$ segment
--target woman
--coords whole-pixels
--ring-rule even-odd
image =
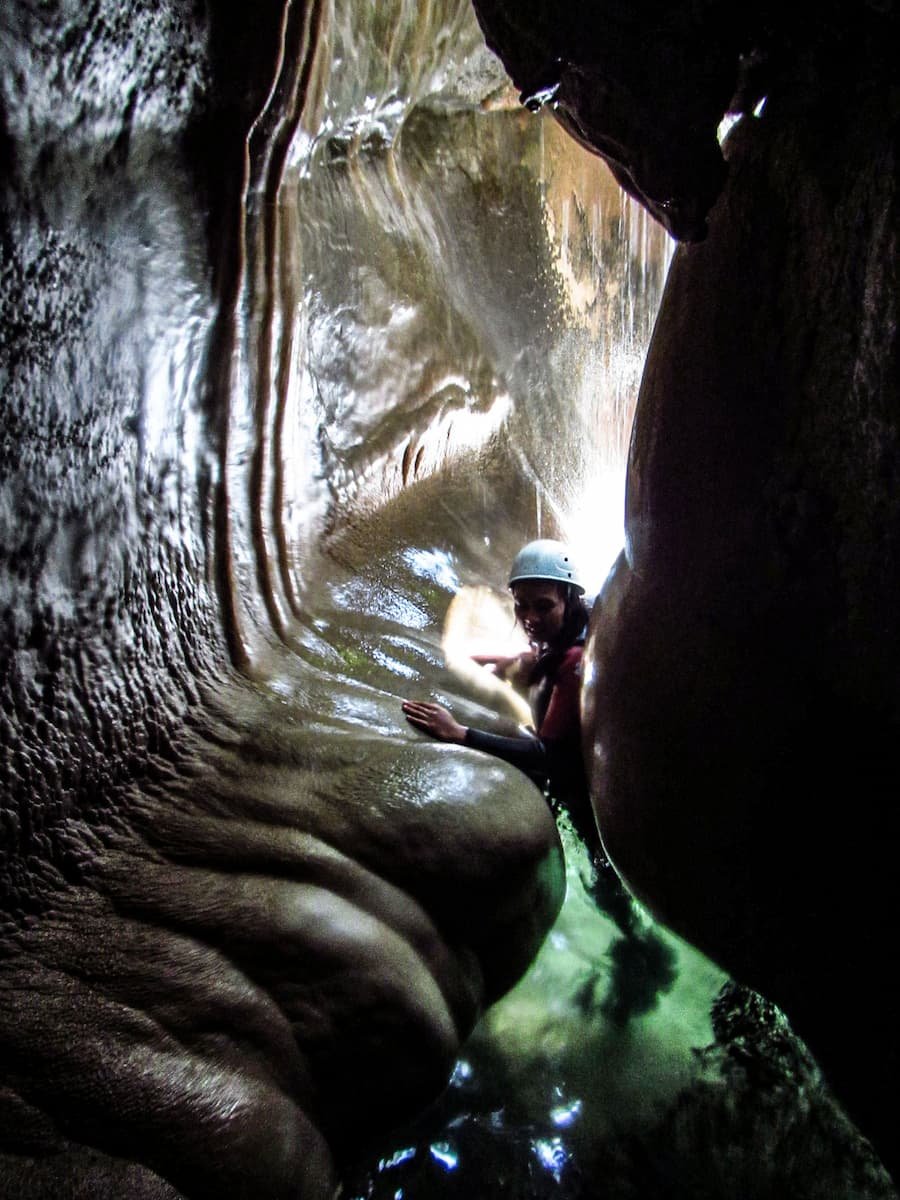
[[[544,539],[528,543],[515,557],[509,580],[517,620],[522,626],[530,644],[529,651],[515,657],[475,655],[475,661],[492,667],[496,674],[527,693],[532,712],[533,732],[507,738],[459,724],[446,708],[436,703],[404,701],[402,707],[409,723],[439,740],[463,744],[498,756],[526,772],[545,791],[553,806],[560,804],[568,811],[574,826],[592,852],[600,847],[590,804],[581,746],[580,707],[581,661],[589,613],[583,598],[584,590],[567,546],[557,541]]]
[[[516,657],[475,656],[475,660],[492,667],[501,678],[526,688],[532,711],[534,734],[507,738],[461,725],[446,708],[434,703],[404,702],[402,708],[410,723],[439,740],[459,743],[499,756],[529,774],[542,788],[554,812],[562,806],[590,854],[594,870],[588,890],[599,907],[617,924],[622,936],[607,949],[611,970],[601,1010],[615,1025],[624,1026],[632,1018],[652,1010],[677,977],[675,953],[642,918],[605,858],[590,803],[581,745],[580,710],[580,676],[588,613],[583,597],[584,590],[567,548],[557,541],[541,540],[527,544],[515,558],[509,581],[517,618],[531,643],[530,650]],[[595,979],[592,975],[579,998],[587,1009],[593,1006]]]

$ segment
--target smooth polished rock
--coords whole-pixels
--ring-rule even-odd
[[[862,83],[842,113],[807,96],[770,100],[761,119],[739,123],[725,144],[731,172],[705,242],[676,252],[643,379],[629,466],[626,549],[597,608],[591,717],[595,802],[604,843],[627,882],[657,915],[730,971],[779,1003],[811,1046],[842,1099],[890,1165],[895,1165],[893,1135],[898,1041],[886,995],[897,888],[895,868],[898,631],[893,609],[898,587],[898,291],[896,146],[867,87]]]
[[[336,663],[304,660],[289,704],[267,685],[259,656],[277,647],[247,546],[265,543],[246,499],[261,488],[252,454],[234,453],[241,323],[265,324],[242,308],[249,246],[266,242],[247,212],[279,178],[279,139],[311,92],[324,36],[321,9],[296,6],[286,28],[281,5],[259,6],[250,19],[219,3],[200,9],[180,4],[8,5],[0,18],[3,182],[0,198],[0,350],[4,411],[0,464],[0,831],[0,1191],[9,1196],[90,1195],[325,1197],[335,1189],[335,1148],[422,1105],[442,1087],[478,1012],[525,970],[562,900],[558,836],[538,793],[516,791],[493,764],[412,747],[395,700],[328,673]],[[281,69],[296,91],[266,104]],[[435,27],[468,12],[460,5],[433,13]]]

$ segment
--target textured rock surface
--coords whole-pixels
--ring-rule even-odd
[[[416,530],[417,546],[466,542],[466,565],[488,575],[520,536],[516,527],[577,504],[569,420],[589,378],[572,333],[624,326],[628,352],[665,257],[651,236],[621,276],[595,269],[594,240],[627,212],[595,188],[589,213],[548,186],[536,204],[528,156],[558,154],[552,140],[481,126],[441,144],[436,114],[504,100],[466,5],[257,5],[250,21],[222,3],[9,5],[2,13],[2,206],[0,206],[0,1185],[8,1196],[327,1196],[335,1181],[332,1156],[420,1106],[444,1081],[473,1020],[525,967],[560,903],[559,843],[539,796],[476,757],[413,744],[398,726],[398,678],[442,685],[430,630],[446,603],[452,556],[404,557],[394,532]],[[734,134],[729,178],[707,242],[680,255],[642,395],[632,466],[630,566],[620,570],[596,632],[603,690],[594,699],[605,831],[620,865],[640,894],[678,929],[788,1006],[868,1130],[878,1136],[894,1112],[884,1091],[859,1093],[873,1063],[893,1063],[888,1015],[880,1001],[881,905],[893,905],[886,859],[893,831],[884,782],[895,723],[896,109],[879,49],[895,18],[870,5],[873,42],[838,39],[841,4],[823,11],[809,50],[801,27],[787,31],[765,64],[772,95],[764,119]],[[615,170],[658,216],[686,238],[703,233],[722,175],[714,124],[736,88],[742,112],[760,96],[750,60],[766,13],[731,24],[692,4],[663,28],[631,19],[599,73],[627,71],[608,107],[581,66],[567,80],[567,125],[588,106],[578,136],[598,140],[612,113]],[[550,25],[530,6],[516,26],[543,53],[573,46],[568,22]],[[673,86],[663,111],[630,111],[628,99],[663,74]],[[488,209],[495,226],[453,241],[452,222]],[[542,62],[529,50],[518,86],[546,88]],[[416,191],[417,162],[439,146],[429,188]],[[512,143],[511,163],[483,168],[468,141],[490,156]],[[648,293],[628,291],[631,265],[651,276]],[[857,823],[820,820],[833,797]],[[278,203],[285,170],[299,201]],[[861,1054],[833,1035],[844,1020]]]
[[[243,520],[259,487],[235,440],[245,379],[235,368],[246,345],[241,305],[262,293],[247,283],[251,248],[266,240],[258,208],[277,183],[288,142],[315,86],[320,10],[300,7],[284,29],[280,4],[255,11],[253,23],[232,20],[229,6],[20,5],[2,14],[3,195],[2,200],[2,576],[2,957],[0,961],[0,1188],[4,1195],[323,1196],[334,1187],[330,1147],[419,1105],[444,1083],[458,1045],[485,1002],[505,989],[527,964],[560,902],[559,843],[539,796],[516,789],[491,764],[456,764],[389,737],[352,682],[312,668],[291,711],[250,680],[251,657],[271,640],[264,602],[236,598],[266,589],[245,572],[264,530]],[[356,737],[338,715],[357,710],[368,718]],[[435,14],[435,25],[458,15],[459,5]],[[293,52],[279,60],[280,36]]]

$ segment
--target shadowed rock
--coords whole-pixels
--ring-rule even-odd
[[[726,141],[729,181],[712,213],[707,241],[676,252],[642,383],[629,466],[626,550],[606,589],[595,634],[596,688],[592,721],[596,806],[606,847],[629,884],[658,915],[735,974],[782,1005],[859,1123],[893,1167],[897,1036],[885,997],[887,958],[898,896],[892,862],[896,833],[897,678],[900,644],[893,607],[898,585],[897,167],[894,134],[879,117],[891,70],[874,43],[863,36],[843,60],[857,72],[832,91],[823,69],[813,92],[801,87],[771,95],[762,118],[740,123]]]

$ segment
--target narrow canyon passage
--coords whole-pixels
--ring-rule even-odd
[[[706,411],[682,433],[652,385],[702,410],[714,320],[665,333],[644,372],[675,243],[607,167],[510,82],[467,1],[264,3],[251,19],[223,3],[29,3],[0,17],[2,84],[0,597],[3,760],[0,799],[0,1193],[13,1199],[233,1197],[386,1198],[709,1195],[894,1196],[893,1187],[779,1011],[650,917],[654,891],[633,871],[643,908],[610,876],[598,884],[575,833],[522,774],[472,751],[429,743],[402,720],[402,697],[435,697],[485,728],[508,729],[521,713],[466,657],[474,649],[516,641],[505,575],[517,547],[536,535],[567,538],[599,593],[625,540],[625,464],[632,451],[628,570],[658,571],[657,529],[703,523],[703,487],[681,481],[678,451],[721,478],[745,476],[710,448]],[[615,628],[629,584],[619,558],[596,656],[614,679],[648,626]],[[656,661],[621,687],[609,728],[656,687]],[[672,775],[673,811],[692,813],[698,772]],[[697,216],[649,203],[682,236],[695,234]],[[684,609],[659,624],[675,645],[697,598],[688,589]],[[671,268],[679,287],[704,255],[690,247]],[[694,857],[683,853],[668,875],[693,879]],[[783,514],[792,530],[815,508],[798,503]],[[643,374],[644,416],[631,434]],[[552,86],[529,95],[553,107]]]

